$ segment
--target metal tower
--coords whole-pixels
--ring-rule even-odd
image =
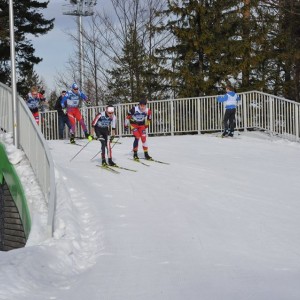
[[[68,15],[77,16],[78,26],[79,48],[79,54],[80,76],[80,80],[79,84],[81,89],[83,90],[83,83],[84,85],[83,74],[84,65],[83,60],[83,45],[82,24],[82,17],[85,16],[90,16],[94,14],[94,7],[97,3],[97,0],[69,0],[70,4],[64,5],[63,8],[63,13],[64,15]]]

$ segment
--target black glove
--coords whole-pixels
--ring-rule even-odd
[[[127,133],[128,133],[128,126],[125,126],[124,128],[124,132]]]

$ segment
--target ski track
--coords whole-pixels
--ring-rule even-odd
[[[211,138],[212,135],[171,136],[148,138],[150,155],[155,159],[170,163],[170,166],[150,161],[150,167],[130,161],[133,138],[122,138],[113,150],[114,161],[121,166],[136,169],[137,173],[119,169],[120,174],[115,174],[94,166],[100,163],[100,157],[90,160],[100,149],[100,143],[94,140],[71,163],[69,159],[82,149],[67,144],[63,141],[48,141],[55,163],[55,173],[57,185],[57,201],[54,237],[50,239],[45,238],[46,208],[25,159],[16,169],[22,176],[33,219],[31,236],[25,248],[0,254],[0,299],[7,300],[78,299],[140,299],[239,300],[250,299],[295,300],[300,298],[299,282],[300,270],[299,200],[299,144],[264,135],[260,133],[241,133],[238,139]]]

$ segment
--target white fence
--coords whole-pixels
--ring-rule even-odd
[[[216,101],[216,96],[179,99],[152,101],[148,103],[153,115],[153,120],[148,131],[148,135],[171,135],[189,133],[200,133],[221,131],[223,126],[222,122],[224,111],[223,105]],[[237,110],[236,123],[236,129],[241,130],[255,129],[268,131],[269,132],[291,140],[299,141],[299,103],[260,92],[254,91],[238,94],[242,97]],[[56,111],[49,111],[44,113],[40,122],[42,131],[46,139],[58,139],[58,124]],[[116,104],[117,128],[117,132],[119,136],[124,136],[131,134],[124,131],[124,122],[127,111],[131,108],[133,104]],[[96,114],[105,107],[88,107],[81,110],[89,130],[92,122]],[[83,137],[83,133],[77,123],[76,136]],[[66,131],[65,136],[69,135]]]
[[[152,101],[148,104],[152,111],[153,120],[149,128],[149,135],[170,135],[192,133],[208,133],[222,130],[222,120],[224,112],[223,105],[216,101],[216,96]],[[51,140],[58,139],[58,117],[56,111],[49,111],[40,114],[40,129],[36,124],[24,101],[18,97],[19,119],[18,129],[19,133],[19,145],[24,151],[29,160],[48,203],[48,226],[51,234],[53,229],[53,219],[55,208],[56,192],[53,161],[45,139]],[[255,129],[264,130],[290,140],[299,141],[299,121],[300,117],[299,103],[256,91],[240,93],[241,99],[237,112],[236,123],[236,129],[241,130]],[[10,89],[0,83],[0,130],[13,133],[12,97]],[[116,108],[117,124],[117,132],[119,136],[131,135],[124,132],[124,123],[126,114],[133,104],[117,104]],[[89,130],[93,119],[104,107],[88,107],[81,110]],[[79,137],[84,137],[81,129],[78,125],[75,134]],[[65,132],[66,138],[69,133]]]
[[[30,111],[22,98],[19,96],[17,102],[19,119],[17,123],[18,137],[18,147],[23,150],[27,157],[30,163],[38,181],[48,205],[48,223],[47,223],[49,234],[52,235],[56,196],[56,190],[53,161],[47,144],[41,131],[34,120]],[[1,131],[13,134],[13,123],[12,92],[10,88],[0,83],[0,129]]]

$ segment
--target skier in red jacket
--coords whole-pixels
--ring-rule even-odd
[[[133,144],[133,156],[134,160],[139,160],[138,153],[139,140],[141,139],[145,159],[149,160],[153,159],[148,155],[148,150],[146,130],[149,126],[152,118],[152,114],[151,110],[147,106],[147,100],[141,100],[137,106],[133,107],[128,111],[125,122],[125,131],[128,129],[129,124],[135,138]]]

